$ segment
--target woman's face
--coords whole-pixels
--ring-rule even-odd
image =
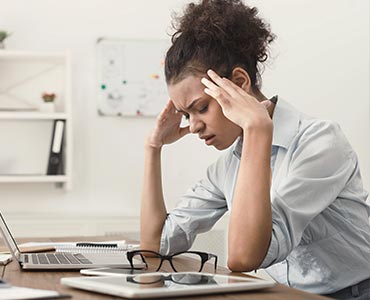
[[[213,146],[219,150],[224,150],[233,144],[237,137],[242,134],[241,128],[225,117],[220,106],[217,101],[204,92],[204,86],[201,82],[201,76],[195,76],[191,75],[179,82],[168,86],[169,95],[175,106],[176,110],[184,115],[188,120],[191,133],[198,134],[200,139],[203,139],[208,146]]]

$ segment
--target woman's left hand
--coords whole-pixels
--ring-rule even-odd
[[[210,69],[207,73],[209,77],[213,80],[213,82],[206,78],[202,78],[201,82],[206,86],[204,92],[214,98],[221,106],[225,116],[244,130],[252,128],[272,129],[272,121],[266,108],[270,105],[270,101],[266,101],[260,102],[241,88],[228,79],[226,78],[221,78],[218,74],[211,70]]]

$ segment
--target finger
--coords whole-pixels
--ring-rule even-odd
[[[176,112],[176,109],[174,104],[172,100],[173,99],[169,99],[168,103],[167,101],[167,106],[168,110],[172,113],[172,112]]]
[[[162,112],[163,113],[165,114],[171,111],[171,106],[173,106],[171,99],[169,99],[166,104]]]
[[[201,80],[201,83],[207,87],[208,88],[213,90],[217,90],[221,88],[220,87],[210,80],[205,77],[204,76]]]
[[[170,101],[172,100],[169,100],[164,107],[160,113],[158,114],[157,119],[158,122],[163,123],[167,120],[167,115],[169,111]]]
[[[265,100],[259,103],[261,103],[267,110],[271,105],[272,104],[270,100]]]
[[[188,126],[184,127],[183,126],[180,130],[180,136],[182,137],[190,133],[190,127]]]
[[[176,112],[175,106],[174,105],[171,99],[169,99],[160,114],[159,117],[161,117],[165,116],[169,114],[175,114]]]
[[[166,113],[166,105],[158,115],[157,118],[158,121],[164,118],[164,117]]]
[[[216,100],[222,105],[223,104],[219,102],[221,102],[225,103],[225,104],[230,102],[230,96],[226,91],[219,87],[214,83],[206,78],[202,77],[201,82],[207,87],[204,89],[205,93],[206,93]]]
[[[230,100],[229,97],[231,96],[226,96],[222,93],[220,89],[214,89],[206,88],[205,87],[204,92],[216,100],[222,107],[226,106],[230,104]]]
[[[239,95],[239,94],[243,94],[245,91],[235,84],[230,80],[224,77],[225,78],[222,78],[214,71],[210,69],[210,70],[207,71],[207,75],[220,87],[224,89],[227,93],[233,97],[235,97]]]

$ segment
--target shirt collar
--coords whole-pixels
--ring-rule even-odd
[[[273,120],[273,137],[272,146],[282,147],[287,149],[291,142],[294,137],[298,132],[300,120],[300,113],[292,106],[290,104],[279,97],[279,99],[275,107],[272,120]],[[236,155],[240,160],[242,149],[243,141],[243,137],[239,137],[236,143],[233,150],[234,155]]]
[[[272,145],[280,146],[287,149],[291,142],[294,137],[298,133],[301,116],[299,111],[298,111],[292,106],[287,102],[280,98],[274,110],[273,117],[273,138]]]

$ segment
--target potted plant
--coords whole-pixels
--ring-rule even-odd
[[[54,101],[56,97],[56,94],[54,93],[50,93],[44,92],[42,95],[43,104],[40,109],[41,111],[48,112],[54,112],[55,108],[54,105]]]
[[[0,30],[0,49],[4,49],[5,47],[4,41],[10,34],[6,31],[4,31]]]

